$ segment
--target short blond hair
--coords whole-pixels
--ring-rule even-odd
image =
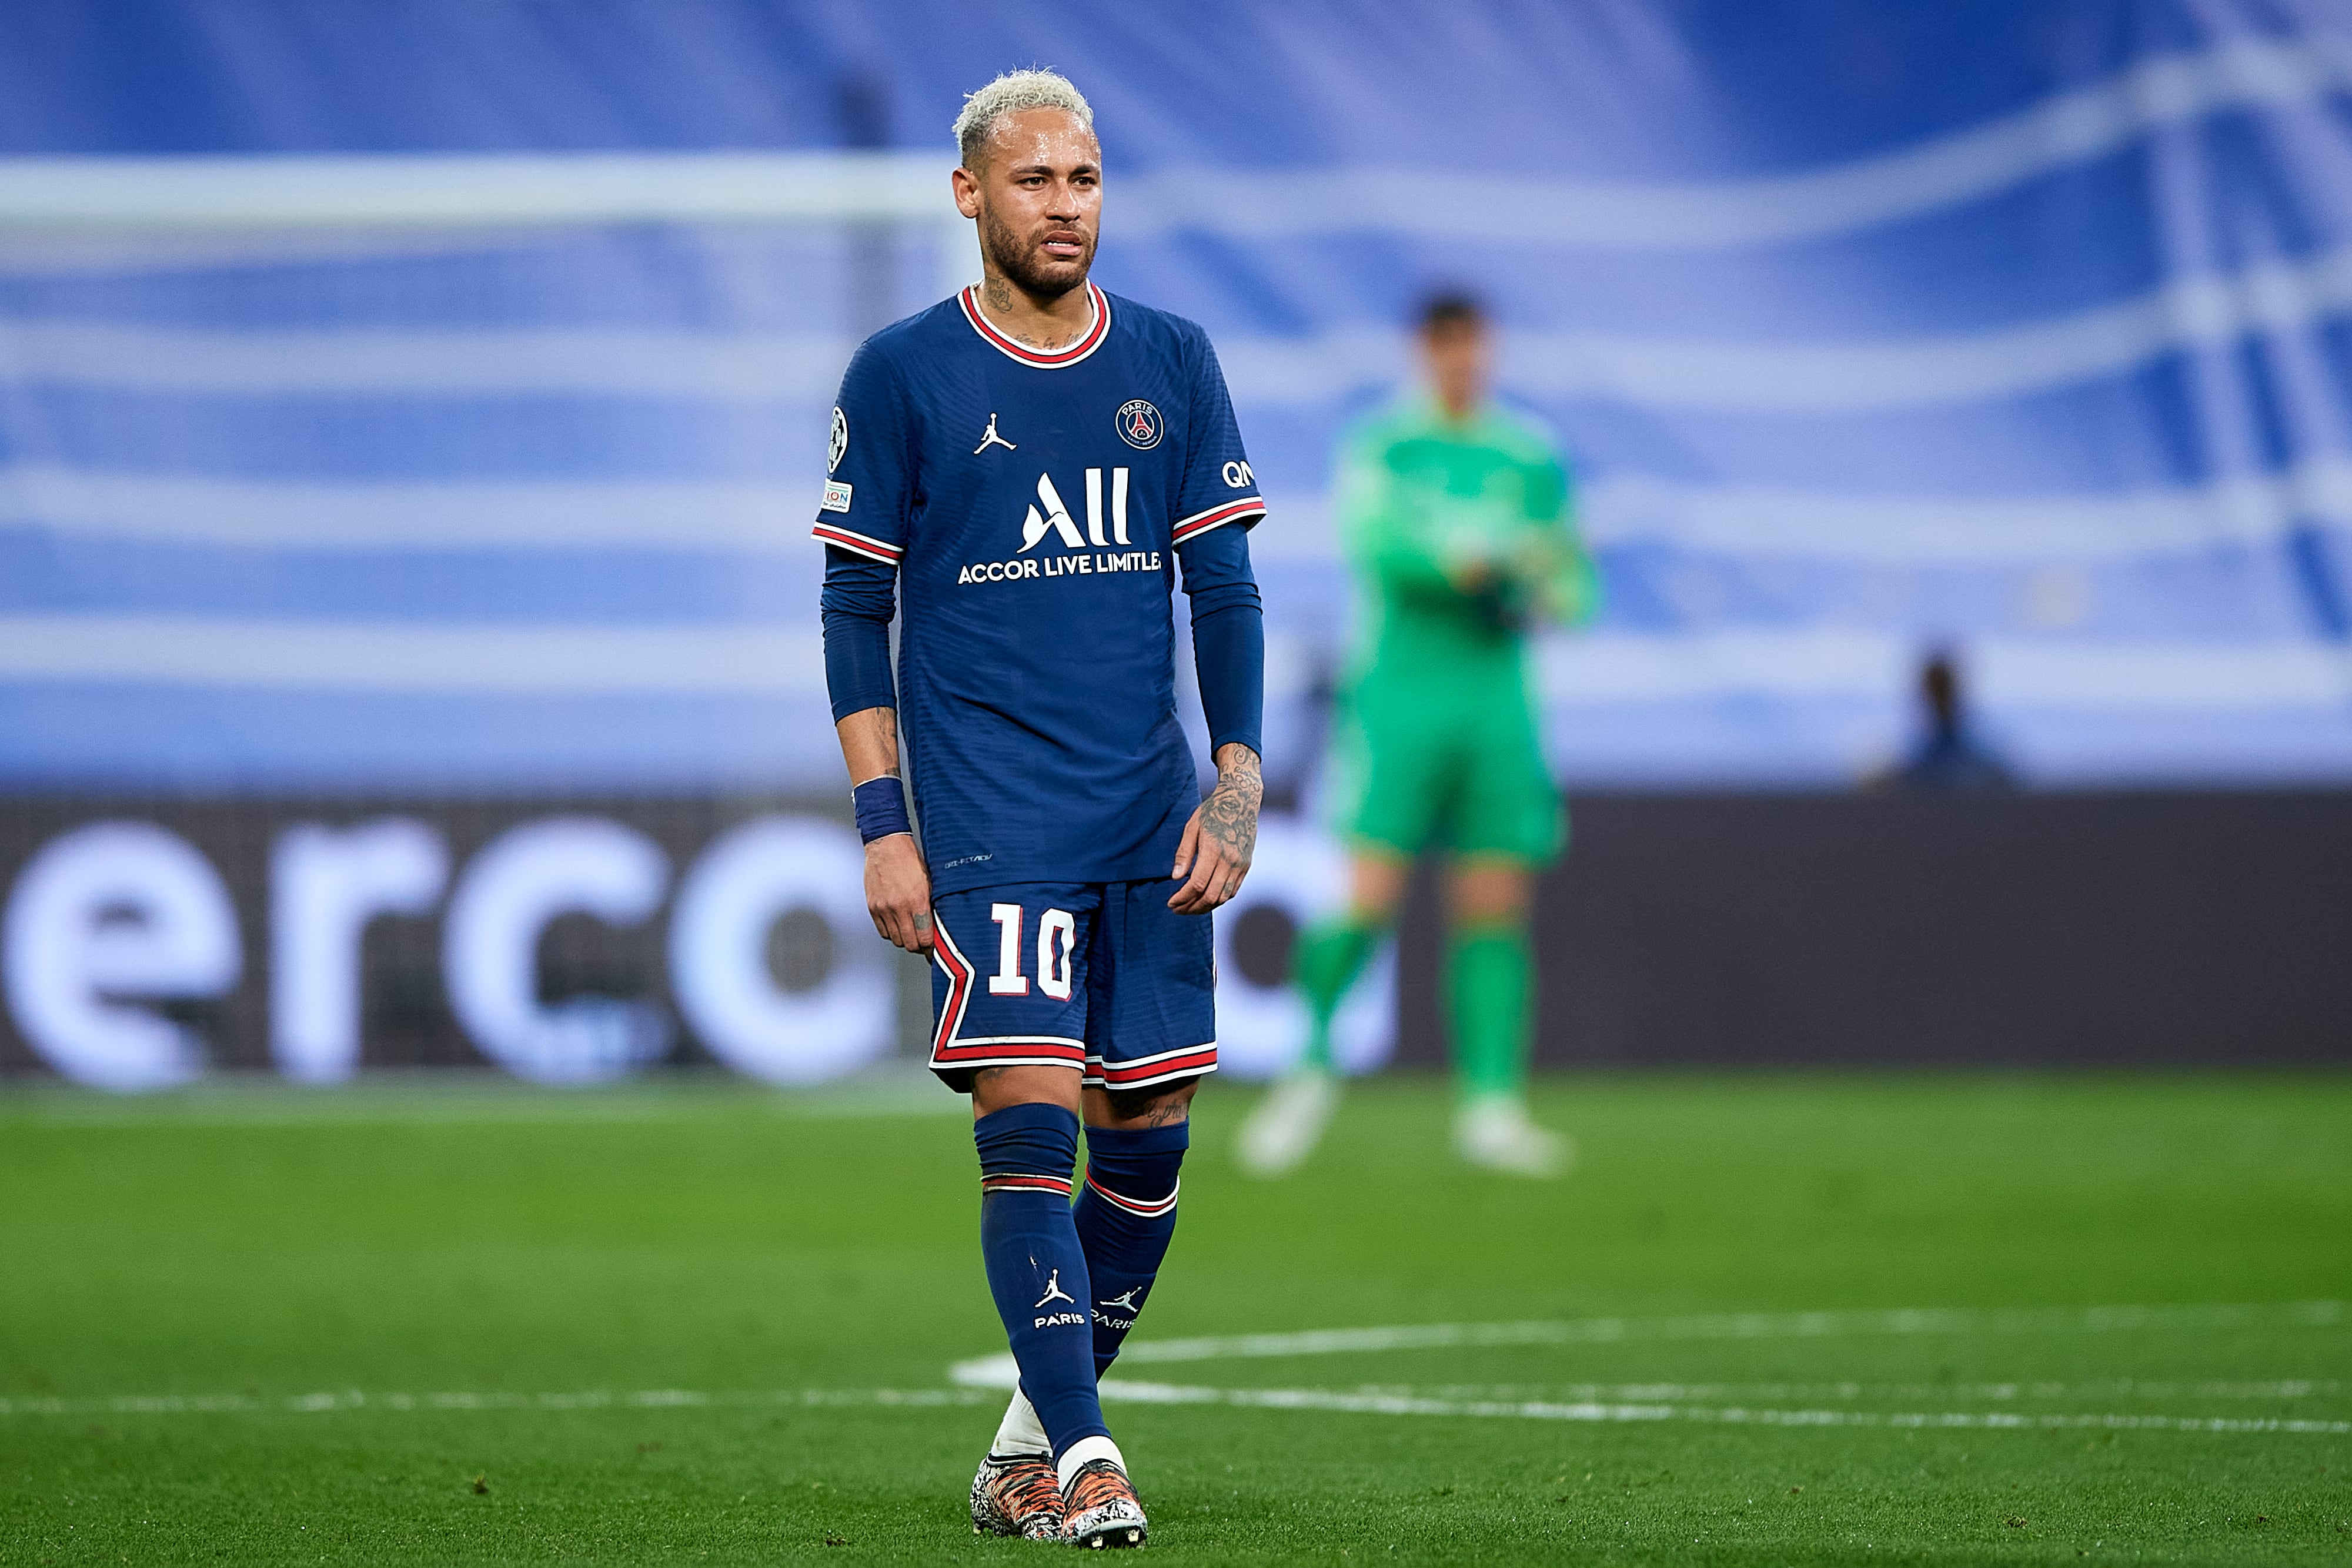
[[[1033,68],[1005,72],[969,95],[952,126],[961,162],[966,169],[975,169],[995,122],[1006,115],[1040,108],[1058,109],[1075,115],[1091,132],[1094,114],[1085,96],[1065,77],[1049,69]]]

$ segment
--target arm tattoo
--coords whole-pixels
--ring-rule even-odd
[[[1263,789],[1259,758],[1246,748],[1235,747],[1236,756],[1230,761],[1220,763],[1218,781],[1202,810],[1201,831],[1219,846],[1224,859],[1238,871],[1245,871],[1253,862]]]

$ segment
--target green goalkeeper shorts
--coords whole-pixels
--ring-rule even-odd
[[[1368,672],[1339,699],[1333,742],[1333,822],[1342,837],[1411,856],[1433,848],[1542,862],[1559,852],[1566,836],[1565,810],[1547,766],[1525,681],[1514,666],[1504,679],[1485,674],[1448,683]]]

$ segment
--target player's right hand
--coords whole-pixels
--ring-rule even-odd
[[[928,871],[911,835],[898,832],[875,841],[866,847],[865,889],[870,915],[879,935],[896,946],[911,953],[929,954],[934,941]]]

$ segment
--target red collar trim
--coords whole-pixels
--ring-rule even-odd
[[[980,307],[976,286],[967,286],[957,298],[969,322],[982,338],[1016,361],[1037,368],[1060,368],[1081,361],[1094,352],[1107,338],[1110,326],[1111,312],[1107,296],[1089,280],[1086,285],[1094,314],[1092,325],[1077,342],[1062,350],[1047,352],[1031,349],[999,330],[986,319]]]

